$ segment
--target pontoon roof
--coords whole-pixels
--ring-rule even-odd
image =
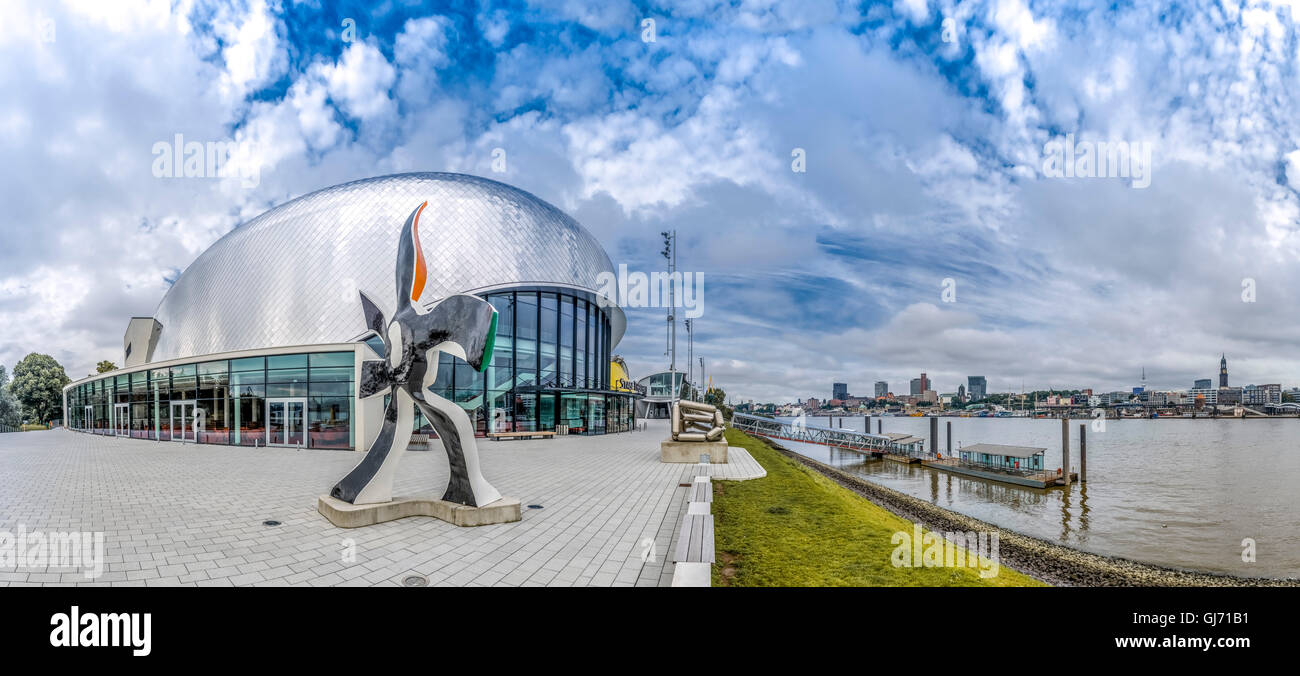
[[[1046,449],[1042,448],[995,444],[979,443],[959,448],[961,452],[977,453],[998,456],[1005,456],[1025,458],[1044,453]]]

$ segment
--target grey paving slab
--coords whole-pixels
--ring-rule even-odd
[[[104,573],[90,580],[79,569],[18,566],[0,570],[0,585],[222,586],[309,585],[395,585],[410,573],[428,577],[430,585],[569,586],[668,586],[674,565],[669,561],[676,528],[686,510],[694,476],[745,480],[766,474],[743,449],[731,449],[728,465],[660,464],[658,442],[668,435],[665,421],[650,421],[648,431],[599,436],[479,443],[484,474],[505,494],[542,509],[524,509],[522,522],[461,529],[433,518],[414,517],[360,529],[337,529],[315,511],[316,499],[362,457],[356,452],[195,445],[115,438],[61,430],[0,434],[0,532],[103,532]],[[395,487],[396,494],[440,493],[447,480],[446,458],[435,442],[431,450],[408,452]],[[262,522],[273,519],[282,523],[270,528]]]

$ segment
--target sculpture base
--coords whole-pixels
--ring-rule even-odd
[[[664,440],[661,444],[661,463],[699,463],[701,454],[710,454],[710,464],[724,464],[728,462],[727,457],[728,443],[724,440],[710,442],[706,441],[698,442]]]
[[[519,499],[504,497],[481,507],[474,507],[427,497],[398,497],[389,502],[360,505],[351,504],[327,495],[321,495],[318,499],[318,511],[337,527],[352,528],[366,526],[412,516],[430,516],[463,527],[515,522],[521,520],[521,508]]]

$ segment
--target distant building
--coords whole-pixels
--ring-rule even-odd
[[[1229,405],[1242,403],[1242,388],[1220,387],[1218,390],[1217,404],[1221,405]],[[1226,375],[1222,375],[1221,378],[1226,378]]]
[[[1199,390],[1210,389],[1212,381],[1211,379],[1198,379],[1194,381],[1193,389]]]
[[[1128,402],[1132,396],[1132,394],[1127,392],[1111,392],[1100,395],[1101,404],[1105,406],[1113,406],[1119,404]]]
[[[1148,393],[1148,403],[1154,406],[1158,406],[1177,405],[1182,403],[1182,396],[1180,392],[1166,391],[1152,391]]]
[[[1242,403],[1246,405],[1257,405],[1280,404],[1282,393],[1280,384],[1267,384],[1265,385],[1249,385],[1242,388]]]
[[[886,396],[888,392],[888,383],[885,381],[876,381],[874,387],[874,396],[878,398]]]
[[[921,386],[921,392],[923,393],[927,390],[931,389],[931,384],[927,377],[927,374],[923,372],[920,376]]]
[[[966,389],[964,385],[959,385],[958,389],[955,395],[958,401],[964,402],[966,399]]]
[[[1219,390],[1216,388],[1194,388],[1188,392],[1188,399],[1189,403],[1193,403],[1199,398],[1203,398],[1205,404],[1213,405],[1218,403],[1218,396]]]
[[[1228,373],[1226,361],[1226,354],[1221,355],[1221,360],[1219,376],[1219,388],[1228,388]]]
[[[922,380],[919,378],[915,378],[910,381],[909,395],[916,397],[921,395],[923,391]]]
[[[821,407],[818,399],[814,398],[809,398],[804,405],[807,409],[812,410],[816,410]]]
[[[967,391],[972,402],[984,399],[987,395],[986,377],[982,376],[969,376]]]
[[[849,395],[846,383],[833,383],[833,394],[832,399],[843,400],[849,398]]]

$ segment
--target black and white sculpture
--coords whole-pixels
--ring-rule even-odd
[[[364,293],[360,295],[366,326],[382,338],[387,359],[362,362],[359,394],[363,398],[390,395],[379,434],[360,463],[331,489],[329,496],[355,506],[391,502],[394,474],[411,438],[415,404],[436,430],[448,457],[451,474],[442,500],[478,508],[498,500],[502,495],[482,476],[472,424],[463,408],[431,392],[440,350],[459,357],[481,372],[490,363],[497,326],[497,312],[488,302],[475,296],[460,294],[447,297],[424,314],[416,306],[428,276],[419,240],[419,218],[427,202],[415,209],[406,221],[401,234],[396,269],[397,312],[387,323],[381,310]]]

